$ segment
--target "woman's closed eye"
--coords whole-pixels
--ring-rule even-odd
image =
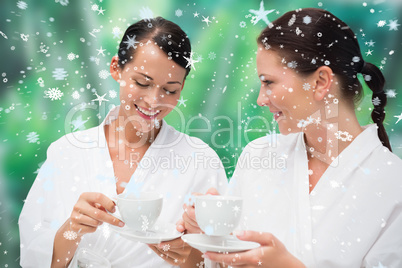
[[[140,87],[145,88],[149,87],[149,84],[143,84],[139,82],[136,80],[135,79],[135,83]]]
[[[260,82],[264,83],[263,84],[267,86],[273,83],[273,81],[269,80],[264,80]]]
[[[169,90],[165,88],[164,87],[164,91],[165,91],[167,95],[171,95],[176,94],[177,90]]]

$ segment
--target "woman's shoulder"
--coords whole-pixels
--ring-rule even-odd
[[[74,150],[94,148],[99,146],[99,126],[88,129],[73,132],[66,134],[59,138],[55,141],[50,144],[49,150]]]

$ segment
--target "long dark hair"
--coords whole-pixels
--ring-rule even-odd
[[[272,49],[288,62],[294,62],[293,66],[298,73],[307,75],[312,73],[317,70],[320,66],[328,65],[340,80],[340,85],[342,92],[342,97],[351,101],[352,103],[360,99],[363,91],[357,75],[358,73],[362,74],[367,85],[373,92],[372,100],[374,105],[374,108],[371,115],[372,119],[378,126],[378,136],[384,146],[391,150],[389,139],[384,127],[383,123],[385,116],[384,108],[387,102],[387,99],[384,90],[385,79],[381,71],[373,64],[364,61],[360,49],[356,36],[347,24],[329,12],[321,9],[313,8],[307,8],[288,12],[276,20],[262,31],[257,40],[258,43],[264,46],[268,49]]]
[[[125,64],[131,61],[135,57],[136,48],[139,44],[139,42],[146,40],[151,40],[165,52],[169,58],[182,67],[186,69],[186,77],[192,68],[184,57],[190,58],[191,50],[191,45],[188,37],[184,31],[176,24],[161,17],[157,17],[155,18],[141,20],[129,26],[126,30],[120,43],[118,52],[119,64],[122,69],[124,69]]]

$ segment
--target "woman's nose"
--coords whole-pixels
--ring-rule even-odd
[[[257,104],[260,106],[268,106],[270,104],[270,100],[266,89],[262,88],[261,87],[259,94],[259,95],[257,99]]]
[[[159,87],[155,86],[150,88],[149,88],[147,92],[145,97],[144,98],[145,102],[148,104],[149,108],[154,108],[158,106],[159,102],[160,93],[159,92]]]

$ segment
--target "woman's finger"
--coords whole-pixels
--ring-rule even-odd
[[[80,224],[92,227],[98,227],[102,222],[83,214],[75,212],[73,212],[70,218],[72,223]]]
[[[90,203],[86,202],[78,202],[74,207],[74,211],[88,216],[94,219],[99,221],[108,223],[113,225],[122,227],[124,224],[122,221],[106,212],[99,209],[91,205]]]

